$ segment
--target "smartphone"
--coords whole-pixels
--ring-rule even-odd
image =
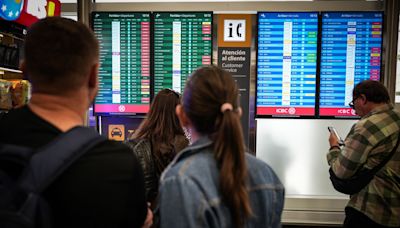
[[[341,138],[334,127],[330,126],[328,126],[328,128],[329,132],[333,133],[337,138],[338,140],[338,144],[341,146],[345,145],[344,144],[343,138],[342,140]]]

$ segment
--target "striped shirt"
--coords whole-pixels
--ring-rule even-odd
[[[359,120],[351,129],[345,140],[345,145],[341,150],[335,147],[331,149],[327,155],[327,159],[335,174],[340,178],[350,178],[360,169],[366,168],[371,169],[379,164],[392,150],[395,146],[400,132],[400,112],[394,109],[392,105],[388,104],[384,104],[376,108]],[[363,213],[377,223],[386,226],[400,226],[400,146],[389,162],[379,171],[368,185],[358,193],[350,196],[350,200],[347,205]]]

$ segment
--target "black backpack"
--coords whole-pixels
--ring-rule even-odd
[[[106,139],[93,130],[85,127],[75,127],[67,132],[63,133],[54,140],[36,151],[32,149],[16,145],[0,145],[0,228],[19,228],[23,227],[38,228],[48,228],[52,227],[51,211],[45,199],[40,196],[42,192],[75,161],[91,148]]]

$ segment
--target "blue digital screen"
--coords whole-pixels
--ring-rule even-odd
[[[270,13],[260,12],[258,15],[258,26],[257,71],[256,114],[259,116],[285,116],[294,117],[315,115],[316,77],[318,25],[318,13],[314,12],[305,12],[301,13],[289,12]]]
[[[355,112],[347,105],[352,99],[352,92],[355,85],[361,81],[368,79],[376,80],[380,80],[381,64],[382,24],[383,13],[379,12],[326,12],[322,14],[322,25],[320,87],[320,107],[319,112],[320,116],[342,116],[349,117],[356,116]]]

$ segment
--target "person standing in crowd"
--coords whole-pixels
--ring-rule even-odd
[[[387,90],[379,81],[365,80],[356,85],[353,91],[353,99],[349,104],[361,118],[351,129],[345,140],[345,145],[340,147],[336,136],[332,132],[329,138],[330,148],[327,156],[327,160],[330,166],[337,177],[344,179],[352,178],[359,170],[366,169],[371,169],[383,161],[395,147],[400,134],[400,112],[394,108],[390,101],[389,95]],[[388,163],[380,170],[375,175],[371,182],[359,192],[350,196],[350,200],[345,209],[346,217],[344,223],[344,227],[352,228],[365,227],[400,227],[400,152],[397,150]]]
[[[3,116],[0,121],[0,143],[13,144],[37,149],[49,143],[59,135],[75,127],[84,125],[85,114],[89,106],[94,99],[98,90],[99,44],[89,28],[83,24],[69,19],[58,17],[50,17],[38,21],[29,28],[25,42],[25,57],[21,67],[32,84],[32,95],[28,105],[12,110]],[[50,206],[52,213],[53,226],[58,228],[71,227],[119,227],[128,228],[146,226],[151,224],[152,213],[148,210],[145,196],[143,172],[138,161],[131,151],[129,147],[121,143],[107,140],[95,146],[73,164],[43,192],[43,196]]]
[[[147,200],[155,207],[158,193],[158,185],[161,174],[178,152],[187,147],[189,142],[183,130],[175,113],[175,109],[178,104],[180,104],[180,94],[170,89],[164,89],[159,91],[151,105],[150,110],[131,140],[130,139],[127,143],[132,149],[138,158],[142,166],[144,173]]]
[[[284,200],[284,187],[272,169],[265,163],[246,152],[240,123],[241,109],[238,105],[238,88],[231,75],[227,72],[215,66],[208,66],[197,69],[189,78],[184,91],[182,104],[177,106],[176,111],[182,125],[190,130],[193,144],[188,147],[178,154],[162,175],[160,183],[160,195],[159,202],[161,227],[279,227]]]

